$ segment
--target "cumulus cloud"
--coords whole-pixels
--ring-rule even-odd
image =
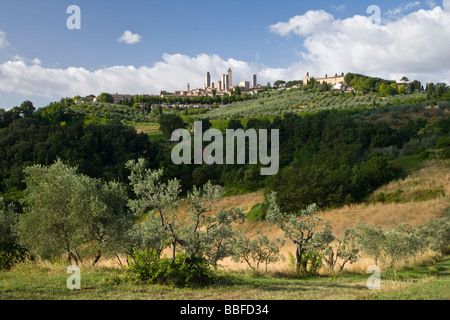
[[[316,76],[322,76],[326,73],[331,74],[343,72],[358,72],[395,79],[404,75],[424,81],[443,81],[450,82],[450,60],[447,55],[450,50],[450,42],[446,41],[450,36],[450,0],[445,0],[442,7],[438,7],[428,10],[420,10],[386,21],[380,27],[370,22],[369,17],[356,15],[343,20],[337,19],[325,11],[309,11],[304,14],[292,18],[287,22],[280,22],[269,27],[269,30],[282,36],[293,34],[303,37],[303,46],[305,50],[301,55],[303,60],[290,68],[307,70],[320,73]],[[411,3],[408,8],[416,4]]]
[[[90,71],[84,68],[73,67],[65,69],[46,68],[40,65],[39,61],[20,58],[0,64],[0,90],[5,92],[31,96],[32,95],[44,97],[60,97],[80,95],[97,94],[102,92],[140,94],[158,93],[163,90],[184,90],[189,82],[192,88],[203,88],[206,71],[210,72],[213,82],[217,82],[224,73],[231,67],[233,71],[233,79],[234,85],[243,80],[250,81],[253,73],[257,73],[260,67],[246,62],[233,59],[224,60],[217,55],[198,54],[195,58],[180,54],[164,54],[162,60],[149,67],[145,66],[137,68],[133,66],[117,66]],[[263,74],[269,78],[261,78],[265,81],[272,81],[270,69]]]
[[[142,36],[138,34],[133,34],[131,31],[127,30],[123,32],[123,34],[118,40],[118,42],[124,42],[128,44],[134,44],[139,42],[142,40]]]
[[[291,33],[299,35],[305,36],[309,34],[327,31],[326,29],[333,23],[334,19],[332,15],[322,10],[312,10],[307,12],[303,15],[299,15],[292,18],[287,22],[280,22],[269,27],[269,30],[282,36],[285,36]]]

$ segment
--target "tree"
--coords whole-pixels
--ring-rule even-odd
[[[265,270],[267,273],[267,267],[269,263],[273,263],[279,261],[281,258],[279,254],[281,248],[284,244],[286,240],[279,238],[271,242],[266,235],[261,235],[261,233],[258,229],[256,236],[253,240],[249,239],[246,235],[247,231],[242,232],[235,240],[234,249],[233,260],[237,262],[245,261],[250,268],[254,270],[259,270],[260,264],[265,263]]]
[[[114,99],[112,95],[108,93],[101,93],[99,97],[99,101],[102,103],[114,103]]]
[[[63,164],[61,160],[57,160],[53,165],[46,167],[40,165],[24,168],[26,187],[23,201],[24,205],[24,212],[19,218],[17,229],[20,243],[34,254],[44,259],[51,259],[65,252],[69,263],[73,261],[77,264],[84,261],[80,252],[82,245],[88,243],[95,256],[93,265],[99,260],[102,254],[109,250],[116,250],[115,246],[119,241],[126,230],[127,224],[124,224],[125,215],[123,211],[126,200],[126,195],[122,187],[116,183],[111,183],[104,185],[98,180],[77,173],[77,169]]]
[[[312,270],[307,268],[311,258],[318,256],[320,257],[324,251],[334,239],[329,222],[316,216],[318,209],[315,204],[309,206],[298,214],[288,214],[281,212],[280,208],[276,202],[276,193],[272,192],[267,198],[269,205],[267,212],[266,219],[273,224],[278,224],[288,238],[295,244],[296,248],[295,256],[296,258],[296,268],[299,273],[307,273]]]
[[[409,81],[408,77],[404,76],[403,76],[400,81],[404,83],[405,85],[408,81],[409,83]]]
[[[341,261],[338,272],[341,273],[347,263],[354,263],[357,261],[359,253],[358,235],[354,229],[346,229],[344,232],[344,237],[337,240],[334,246],[329,246],[325,252],[324,259],[332,271],[334,271],[334,268],[338,265],[338,261]]]
[[[4,201],[3,197],[0,197],[0,270],[7,270],[11,268],[16,262],[23,260],[24,255],[25,251],[18,244],[18,240],[16,235],[14,231],[19,215],[14,206],[11,204],[7,206]]]
[[[420,247],[420,242],[418,237],[416,236],[415,231],[410,225],[404,223],[397,225],[395,229],[389,229],[385,231],[384,236],[383,248],[389,263],[389,268],[394,268],[394,275],[396,275],[396,264],[402,260],[406,260],[410,257],[415,255],[418,251]]]
[[[379,90],[381,95],[383,96],[387,96],[391,95],[393,96],[398,93],[397,84],[394,83],[390,85],[386,85],[385,83],[382,83],[380,86]]]
[[[280,80],[278,80],[274,82],[274,86],[277,88],[284,87],[286,85],[286,81]]]
[[[130,160],[126,166],[131,172],[129,177],[131,186],[136,198],[129,201],[129,207],[137,217],[148,214],[152,217],[150,222],[157,224],[159,229],[163,231],[162,236],[169,241],[172,251],[172,262],[175,261],[177,247],[184,249],[187,259],[204,258],[212,265],[231,254],[230,248],[233,235],[231,223],[242,221],[246,217],[239,208],[228,210],[218,207],[218,202],[225,190],[221,187],[208,183],[202,188],[194,188],[187,196],[184,207],[188,210],[188,215],[186,219],[181,219],[178,209],[181,201],[179,197],[181,190],[180,183],[176,178],[165,183],[161,179],[163,174],[162,170],[145,169],[145,162],[142,158],[137,161]]]
[[[227,128],[230,129],[236,130],[239,129],[244,129],[244,128],[240,120],[236,119],[233,119],[229,121]]]
[[[434,219],[428,222],[424,225],[419,228],[418,234],[419,238],[423,239],[427,247],[436,252],[442,255],[444,255],[450,251],[450,208],[444,217],[438,219]]]
[[[36,109],[31,101],[24,101],[21,105],[19,109],[22,117],[31,117]]]
[[[377,265],[379,260],[383,253],[383,246],[385,239],[385,234],[380,226],[374,227],[364,223],[361,223],[356,226],[356,230],[358,235],[359,243],[361,247],[361,251],[367,255],[375,260],[375,264]]]
[[[177,115],[172,113],[167,113],[169,114],[161,114],[161,115],[158,120],[159,126],[160,124],[160,129],[166,139],[170,140],[174,131],[178,129],[182,129],[186,128],[187,124],[182,120],[182,118]]]

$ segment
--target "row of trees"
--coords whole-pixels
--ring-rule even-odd
[[[383,230],[380,226],[376,227],[362,223],[353,228],[349,228],[344,231],[343,237],[337,239],[332,233],[332,229],[329,222],[316,216],[318,208],[315,204],[309,206],[298,214],[294,213],[287,213],[281,210],[276,201],[276,193],[272,193],[268,197],[269,206],[267,216],[268,221],[279,226],[284,232],[286,237],[296,246],[295,257],[295,269],[299,274],[312,273],[317,273],[324,264],[333,272],[337,269],[340,274],[347,263],[355,263],[363,255],[374,259],[376,265],[383,259],[387,268],[393,268],[394,273],[399,262],[408,260],[431,249],[439,254],[447,254],[450,249],[450,210],[441,218],[430,221],[416,230],[407,224],[399,224],[395,228]]]
[[[297,213],[286,213],[277,203],[277,193],[272,193],[267,196],[268,203],[267,222],[280,227],[286,238],[270,239],[258,232],[253,239],[248,238],[246,232],[237,232],[233,226],[237,223],[243,223],[246,217],[239,208],[227,209],[218,206],[224,191],[222,187],[208,183],[201,188],[194,187],[183,199],[180,195],[181,186],[177,178],[163,183],[161,170],[148,169],[144,159],[128,161],[126,166],[130,172],[129,179],[134,195],[128,198],[124,186],[116,182],[105,182],[77,173],[76,168],[65,165],[59,160],[49,167],[37,165],[25,169],[27,186],[24,199],[24,212],[18,215],[11,206],[6,207],[0,200],[0,257],[3,267],[12,266],[14,258],[23,256],[24,248],[34,257],[51,260],[65,253],[69,263],[81,263],[89,256],[95,265],[102,256],[116,257],[121,264],[123,255],[132,258],[128,272],[142,280],[160,280],[160,275],[166,279],[171,270],[185,270],[183,277],[200,268],[206,275],[225,258],[231,257],[236,261],[245,261],[250,268],[257,270],[281,259],[280,248],[284,246],[286,239],[294,244],[296,249],[291,259],[297,274],[317,274],[324,265],[333,272],[342,272],[347,264],[355,263],[363,254],[374,259],[377,265],[382,259],[386,267],[395,269],[398,263],[411,258],[430,249],[444,255],[450,248],[450,213],[440,219],[432,220],[416,230],[404,223],[391,230],[362,224],[346,230],[341,238],[335,237],[329,222],[317,216],[318,208],[314,203]],[[162,257],[162,251],[170,248],[172,252],[170,261]]]
[[[392,96],[398,94],[419,92],[423,90],[422,84],[417,80],[415,80],[410,83],[408,77],[404,77],[400,80],[404,84],[399,86],[396,81],[387,80],[375,77],[371,77],[360,74],[348,73],[345,77],[345,84],[352,87],[356,90],[365,94],[370,93],[378,93],[383,96]]]

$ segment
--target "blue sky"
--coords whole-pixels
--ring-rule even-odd
[[[251,0],[205,1],[155,1],[133,0],[126,1],[44,0],[7,0],[0,2],[0,108],[10,108],[26,99],[40,106],[65,96],[98,94],[104,91],[130,93],[157,93],[161,90],[181,90],[189,81],[192,87],[202,87],[206,71],[210,71],[214,82],[231,65],[238,81],[251,79],[251,73],[257,73],[261,83],[282,79],[287,80],[302,79],[307,71],[319,75],[323,73],[358,72],[391,78],[403,74],[424,81],[450,81],[450,67],[446,65],[442,50],[448,49],[437,36],[448,37],[448,29],[438,24],[449,18],[450,14],[441,1],[282,1]],[[397,53],[407,58],[424,54],[415,40],[417,34],[428,34],[437,38],[423,40],[428,49],[435,53],[422,58],[428,62],[422,67],[420,61],[411,61],[410,66],[398,58]],[[81,8],[81,30],[68,30],[65,24],[70,15],[65,11],[70,4]],[[381,8],[382,24],[376,31],[367,26],[367,9],[372,4]],[[140,39],[136,44],[118,41],[127,30]],[[375,49],[366,51],[369,42]],[[408,34],[408,30],[416,28],[416,33]],[[392,56],[394,67],[388,61]],[[345,49],[346,40],[350,45]]]

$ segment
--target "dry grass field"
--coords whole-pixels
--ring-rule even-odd
[[[421,169],[410,174],[404,179],[395,180],[375,191],[374,195],[381,192],[388,193],[401,189],[403,197],[425,190],[442,189],[445,193],[435,199],[420,201],[411,201],[403,203],[371,203],[356,204],[336,209],[325,210],[317,214],[322,218],[328,220],[332,226],[334,235],[338,237],[342,236],[346,228],[351,228],[362,222],[375,226],[380,226],[384,228],[392,228],[401,223],[407,223],[416,228],[430,220],[440,218],[450,206],[450,161],[427,161]],[[246,195],[227,197],[221,200],[221,205],[230,208],[237,204],[245,211],[250,210],[252,206],[263,201],[264,197],[262,193],[254,193]],[[249,237],[255,235],[257,230],[271,238],[283,237],[283,232],[276,226],[272,226],[265,222],[247,222],[242,226],[236,226],[240,228],[246,228]],[[294,245],[287,241],[281,251],[286,260],[269,266],[270,271],[286,271],[289,252],[294,253],[295,249]],[[227,258],[222,264],[229,270],[242,270],[248,267],[243,263],[236,263]],[[345,267],[350,270],[365,270],[366,266],[374,263],[369,259],[361,259],[356,265]]]

